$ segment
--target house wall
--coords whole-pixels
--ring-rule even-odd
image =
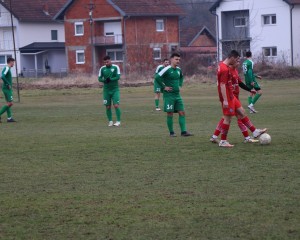
[[[292,10],[293,16],[293,38],[294,56],[294,66],[300,66],[300,5],[295,5],[294,9]]]
[[[217,9],[216,13],[220,16],[222,11],[226,11],[249,10],[249,16],[250,36],[252,39],[250,43],[250,47],[254,57],[262,57],[262,47],[277,47],[277,58],[271,60],[280,61],[284,61],[289,64],[291,63],[291,32],[289,26],[290,22],[289,17],[289,5],[285,2],[281,0],[266,0],[262,1],[250,0],[242,0],[238,1],[224,0]],[[268,26],[262,24],[262,16],[267,14],[276,14],[277,20],[277,24]],[[222,38],[222,32],[221,17],[219,18],[219,34],[221,40]],[[221,52],[220,56],[222,56],[222,44],[221,42],[220,47]]]

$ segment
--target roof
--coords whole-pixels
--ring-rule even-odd
[[[42,51],[49,50],[65,49],[65,43],[63,42],[35,42],[20,48],[19,49],[21,53],[34,53]]]
[[[8,11],[11,9],[11,11],[14,17],[16,17],[19,21],[32,22],[51,22],[53,17],[63,6],[67,1],[68,0],[21,0],[23,1],[17,0],[11,0],[10,1],[1,1],[0,0],[0,4],[4,6]],[[11,1],[11,7],[10,9],[10,2]]]
[[[174,0],[141,0],[137,1],[127,0],[106,0],[108,4],[109,4],[119,12],[121,16],[176,16],[185,15],[184,10],[177,5]],[[58,12],[54,18],[55,19],[63,19],[63,16],[68,8],[77,0],[67,0],[63,7]]]
[[[212,12],[216,10],[216,8],[218,8],[220,4],[222,1],[223,0],[217,0],[210,8],[209,10]],[[281,0],[284,1],[288,4],[294,5],[295,3],[295,5],[300,4],[300,0]]]
[[[193,43],[193,41],[197,39],[199,36],[205,32],[215,41],[216,41],[215,36],[211,33],[207,27],[203,25],[198,25],[200,26],[189,27],[185,27],[181,29],[180,34],[180,45],[184,47],[189,46]]]

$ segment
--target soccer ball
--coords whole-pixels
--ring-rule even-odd
[[[262,134],[259,138],[260,144],[265,145],[272,143],[271,142],[271,136],[269,134],[266,133]]]

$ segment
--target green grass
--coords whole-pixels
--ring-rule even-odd
[[[229,134],[229,140],[236,146],[232,149],[221,149],[208,141],[221,115],[221,111],[217,97],[215,85],[199,84],[184,86],[182,95],[185,102],[188,128],[196,136],[189,138],[168,138],[165,113],[152,111],[154,103],[152,87],[121,88],[122,127],[109,129],[101,99],[101,89],[33,90],[21,91],[21,102],[14,105],[13,112],[18,124],[8,124],[4,121],[0,126],[0,239],[138,239],[142,240],[155,239],[300,239],[300,174],[299,98],[300,94],[299,81],[284,81],[262,81],[264,94],[257,104],[258,114],[249,116],[257,127],[268,127],[273,142],[268,146],[242,144],[243,139],[234,119]],[[241,94],[242,103],[246,107],[246,94],[243,90]],[[178,135],[179,131],[177,115],[173,124]]]

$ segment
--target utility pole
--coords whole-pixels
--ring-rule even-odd
[[[20,98],[19,85],[18,72],[17,61],[18,63],[17,58],[15,42],[14,27],[12,11],[12,0],[8,0],[10,1],[9,4],[10,17],[11,21],[11,25],[13,41],[14,56],[15,60],[16,77],[17,83],[17,88],[18,102],[20,102]]]
[[[94,48],[93,44],[94,46],[93,33],[93,11],[95,7],[95,3],[94,5],[93,0],[90,0],[90,3],[88,4],[89,12],[89,16],[90,30],[90,34],[91,50],[91,60],[92,70],[92,74],[96,73],[95,72],[94,54]]]

